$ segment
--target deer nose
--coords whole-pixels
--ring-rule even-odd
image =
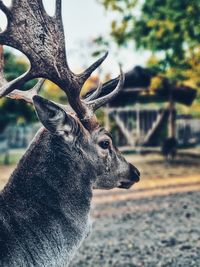
[[[131,179],[135,182],[139,182],[140,178],[140,173],[138,169],[134,166],[131,164],[130,165],[130,169]]]

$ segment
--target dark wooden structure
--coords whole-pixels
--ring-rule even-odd
[[[125,74],[125,80],[124,87],[120,94],[107,105],[105,109],[106,117],[105,123],[107,128],[110,128],[110,123],[114,120],[119,133],[117,144],[122,145],[133,146],[140,145],[144,146],[149,145],[155,145],[155,136],[159,137],[159,132],[162,131],[168,120],[168,137],[175,136],[175,103],[180,103],[188,106],[192,104],[196,96],[196,90],[192,88],[184,86],[178,87],[170,85],[167,79],[164,82],[163,89],[157,89],[154,94],[149,94],[149,88],[152,76],[149,70],[138,66]],[[164,102],[168,103],[168,107],[163,110],[158,109],[140,108],[140,104],[158,103],[162,103]],[[117,78],[104,84],[107,90],[102,90],[102,95],[109,93],[117,85]],[[121,140],[125,139],[125,143]]]

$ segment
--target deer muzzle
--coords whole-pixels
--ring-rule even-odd
[[[127,179],[122,180],[119,185],[118,188],[128,189],[134,184],[138,182],[139,182],[140,178],[140,173],[138,169],[134,166],[131,164],[129,164],[129,178]]]

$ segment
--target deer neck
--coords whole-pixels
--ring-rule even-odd
[[[89,219],[90,203],[92,195],[92,188],[89,179],[90,176],[87,171],[82,169],[81,159],[75,159],[71,158],[67,155],[63,158],[62,151],[58,151],[52,150],[53,138],[48,132],[43,130],[38,134],[11,176],[8,183],[0,195],[0,205],[3,201],[7,210],[3,211],[9,214],[9,219],[10,229],[16,227],[18,234],[15,236],[16,244],[11,241],[12,245],[8,244],[9,247],[13,246],[18,250],[17,255],[13,251],[14,258],[5,258],[6,266],[14,266],[13,261],[18,266],[66,266],[80,245],[83,240],[88,234],[91,228],[91,224]],[[8,236],[16,235],[12,231]],[[0,215],[0,226],[1,224],[1,213]],[[29,252],[24,254],[24,250]]]
[[[56,210],[75,219],[80,218],[87,217],[90,209],[90,203],[92,195],[92,187],[89,179],[91,174],[91,168],[87,168],[90,172],[84,168],[80,158],[73,158],[73,155],[67,154],[63,155],[63,153],[58,146],[52,149],[53,136],[43,129],[39,131],[29,148],[19,163],[17,167],[11,176],[7,185],[3,191],[3,194],[9,195],[12,200],[20,199],[24,202],[30,202],[31,207],[40,205],[47,208]]]

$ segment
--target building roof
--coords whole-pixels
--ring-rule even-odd
[[[150,103],[155,103],[168,102],[171,95],[175,102],[179,103],[190,106],[194,100],[196,96],[197,92],[196,90],[190,87],[186,86],[169,86],[169,82],[168,79],[165,79],[164,89],[157,89],[154,94],[150,94],[148,90],[153,76],[149,70],[145,68],[139,66],[135,66],[130,72],[125,73],[125,79],[124,86],[122,90],[108,105],[112,107],[117,107],[129,105],[134,104],[135,102],[147,104]],[[116,78],[107,82],[103,84],[103,88],[101,96],[105,95],[111,92],[116,86],[118,82],[118,78]],[[94,91],[96,89],[91,89],[90,93]]]

